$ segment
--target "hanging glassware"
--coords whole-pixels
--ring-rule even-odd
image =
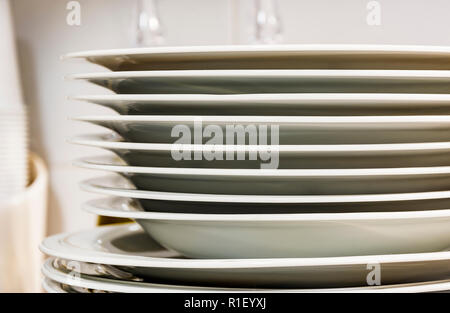
[[[164,38],[163,29],[159,15],[158,9],[158,5],[156,0],[137,0],[136,7],[136,12],[133,17],[132,24],[134,32],[133,33],[133,40],[135,46],[150,46],[161,45],[165,42]]]
[[[255,18],[254,39],[254,43],[265,44],[269,44],[280,43],[282,40],[282,28],[281,21],[278,8],[278,4],[277,0],[255,0]]]

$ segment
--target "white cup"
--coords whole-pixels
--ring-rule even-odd
[[[30,160],[31,175],[32,181],[24,192],[16,195],[7,201],[0,202],[0,292],[41,292],[41,266],[43,262],[43,256],[38,247],[41,241],[45,238],[46,232],[47,208],[48,176],[48,172],[44,162],[37,156],[31,153]]]

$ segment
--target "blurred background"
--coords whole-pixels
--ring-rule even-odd
[[[29,149],[42,158],[48,169],[49,181],[45,231],[47,235],[86,228],[96,224],[96,217],[83,212],[80,208],[81,203],[95,196],[79,191],[78,182],[94,174],[74,167],[70,163],[78,157],[96,154],[95,150],[67,144],[66,139],[80,134],[102,132],[100,128],[68,120],[68,117],[106,113],[107,109],[87,103],[66,100],[68,96],[79,94],[104,94],[106,90],[87,83],[64,80],[65,75],[74,73],[103,71],[99,67],[79,61],[61,61],[59,56],[73,51],[159,45],[220,45],[265,43],[288,44],[366,44],[450,45],[450,37],[446,34],[450,27],[449,11],[450,4],[449,0],[382,0],[378,1],[356,0],[280,0],[276,1],[252,0],[169,0],[150,1],[126,0],[82,0],[76,1],[54,0],[11,0],[10,5],[23,99],[28,115]],[[69,14],[79,6],[79,20],[70,20]],[[148,21],[142,25],[142,17]],[[145,35],[145,29],[151,32]]]

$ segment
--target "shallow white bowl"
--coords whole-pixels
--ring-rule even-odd
[[[91,123],[108,128],[116,132],[127,141],[147,143],[166,143],[182,145],[190,144],[247,145],[257,145],[264,146],[291,145],[363,144],[417,143],[450,141],[450,116],[444,115],[429,115],[421,116],[417,115],[401,116],[225,116],[127,115],[107,115],[105,116],[89,116],[74,118],[77,120]],[[203,136],[209,127],[214,127],[213,136]],[[230,144],[228,137],[234,138]]]
[[[189,257],[198,258],[267,258],[298,257],[335,257],[340,256],[427,252],[443,250],[450,246],[450,210],[439,210],[404,212],[331,213],[301,214],[198,214],[145,212],[125,199],[92,201],[83,206],[87,211],[99,215],[128,218],[133,219],[141,225],[148,234],[162,245]]]
[[[77,166],[90,169],[119,173],[128,179],[140,190],[213,194],[286,195],[312,195],[353,194],[397,193],[420,192],[446,190],[450,187],[450,167],[406,167],[402,168],[330,169],[232,169],[197,168],[146,167],[128,166],[118,158],[113,156],[83,158],[73,163]]]
[[[256,70],[188,70],[156,71],[128,71],[92,73],[72,75],[68,78],[85,80],[109,89],[118,94],[245,94],[268,93],[412,93],[410,92],[429,94],[444,93],[450,93],[450,71],[446,70],[327,70],[296,70],[288,69],[282,70],[258,69]]]
[[[428,142],[422,143],[375,144],[325,145],[281,145],[277,147],[279,154],[279,168],[360,168],[383,167],[413,167],[436,166],[447,166],[450,158],[450,142]],[[111,134],[84,135],[69,139],[70,143],[111,150],[130,165],[135,166],[176,167],[215,168],[261,168],[261,160],[251,161],[246,153],[246,160],[216,160],[212,161],[198,160],[183,160],[175,161],[171,154],[173,144],[158,144],[125,142],[119,135]],[[215,145],[214,149],[218,151],[226,151],[231,148],[236,152],[255,151],[268,151],[265,146],[221,146]],[[187,145],[184,149],[191,154],[195,151],[203,151],[209,148],[205,145]]]
[[[239,115],[333,115],[343,116],[350,115],[410,115],[433,114],[441,115],[450,113],[450,95],[442,94],[383,94],[345,93],[285,94],[247,94],[225,95],[201,94],[136,94],[120,95],[116,94],[108,95],[82,95],[71,98],[75,100],[86,101],[108,107],[123,115],[234,115],[238,109]]]
[[[266,195],[220,194],[184,193],[138,190],[124,177],[117,175],[104,176],[83,181],[80,185],[83,190],[104,195],[137,199],[144,210],[154,212],[223,214],[288,213],[331,213],[354,212],[381,212],[416,211],[448,209],[448,200],[450,196],[450,191],[419,192],[413,193],[367,194],[343,195]]]

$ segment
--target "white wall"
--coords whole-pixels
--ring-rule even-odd
[[[68,145],[64,140],[78,134],[103,131],[96,127],[69,121],[66,117],[88,114],[111,113],[106,110],[90,104],[65,100],[68,95],[106,93],[104,89],[79,82],[65,81],[64,76],[71,73],[103,70],[95,66],[81,62],[61,62],[58,57],[64,53],[87,49],[130,47],[129,28],[132,0],[80,0],[82,12],[82,26],[70,26],[66,24],[66,0],[12,0],[25,98],[30,112],[32,149],[42,155],[49,164],[51,175],[50,233],[85,228],[94,225],[95,218],[80,210],[80,204],[93,196],[80,191],[77,185],[78,181],[96,174],[71,167],[71,160],[84,155],[102,153],[92,149]],[[366,0],[280,0],[279,4],[283,25],[285,43],[370,43],[450,45],[450,21],[449,16],[450,0],[380,0],[382,11],[382,26],[368,26],[366,22]],[[248,39],[248,27],[253,24],[247,19],[251,14],[252,0],[160,0],[160,13],[166,32],[167,44],[172,45],[245,43]]]

